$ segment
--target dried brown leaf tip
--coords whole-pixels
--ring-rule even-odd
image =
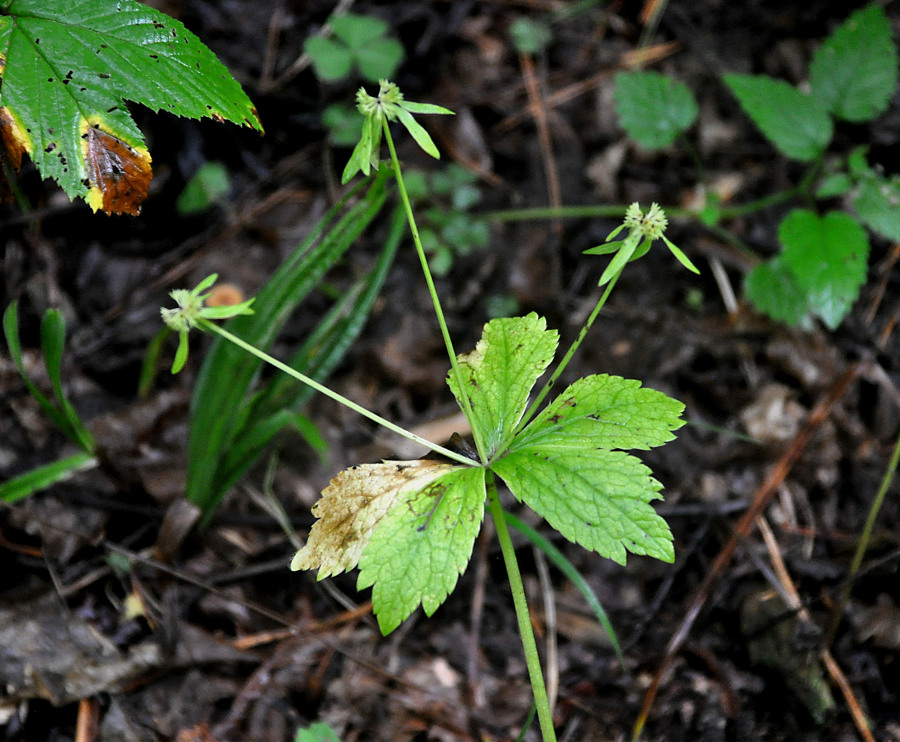
[[[141,205],[147,194],[152,177],[151,156],[144,146],[132,146],[117,136],[103,129],[101,123],[89,123],[85,121],[82,126],[82,155],[87,173],[89,190],[85,199],[94,211],[101,209],[107,214],[120,213],[138,215],[141,210]]]
[[[2,149],[0,149],[0,164],[7,161],[13,171],[17,172],[20,168],[23,155],[31,153],[32,143],[30,138],[6,106],[0,106],[0,142],[2,142]],[[9,184],[6,179],[6,168],[0,168],[0,198],[4,201],[11,200],[12,194]]]

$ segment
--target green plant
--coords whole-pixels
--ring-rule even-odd
[[[43,177],[55,179],[70,198],[84,198],[95,212],[138,214],[152,176],[150,155],[125,103],[135,101],[155,111],[164,110],[179,116],[231,121],[262,131],[261,123],[250,101],[216,56],[179,22],[134,0],[85,0],[76,4],[48,3],[41,0],[1,0],[0,7],[0,132],[10,165],[17,170],[24,154],[28,154]]]
[[[392,76],[403,59],[404,53],[402,44],[396,39],[386,36],[389,27],[386,22],[376,17],[347,13],[329,18],[328,25],[334,33],[334,39],[321,36],[310,36],[305,43],[304,50],[309,56],[318,77],[326,81],[335,81],[345,78],[356,68],[364,79],[373,82],[381,78]]]
[[[456,255],[464,255],[487,246],[490,235],[489,224],[473,215],[472,210],[481,200],[481,192],[477,185],[477,176],[453,162],[443,170],[427,173],[420,171],[411,171],[406,178],[406,187],[413,204],[421,214],[420,236],[425,250],[429,255],[431,269],[435,275],[443,276],[451,269]]]
[[[806,209],[793,209],[782,219],[778,234],[782,249],[779,255],[757,264],[745,278],[745,295],[759,310],[787,324],[809,326],[815,317],[834,330],[850,310],[865,280],[870,246],[864,226],[890,240],[900,240],[900,178],[882,176],[866,162],[865,149],[857,149],[826,173],[823,158],[832,140],[835,120],[857,122],[870,121],[885,111],[897,84],[897,50],[886,14],[879,5],[871,5],[852,14],[814,54],[809,69],[809,92],[764,75],[725,75],[723,80],[761,132],[787,158],[808,164],[807,173],[796,188],[735,209],[722,208],[712,196],[697,217],[712,229],[728,218],[798,198],[807,201],[848,195],[856,215],[837,210],[822,214]],[[652,72],[622,72],[615,77],[616,106],[624,129],[642,146],[652,149],[668,146],[695,121],[697,104],[687,86]]]
[[[488,504],[506,566],[543,737],[551,741],[555,734],[522,584],[496,480],[501,478],[515,498],[531,507],[565,537],[624,565],[627,551],[673,561],[672,533],[650,505],[662,489],[648,468],[628,450],[646,450],[672,440],[684,405],[635,381],[605,374],[583,377],[543,405],[607,299],[627,263],[644,255],[654,240],[661,238],[681,263],[697,270],[664,235],[667,219],[656,204],[645,214],[633,204],[624,222],[598,251],[615,253],[600,281],[605,290],[578,337],[533,399],[532,391],[555,357],[559,337],[538,314],[489,321],[474,351],[456,356],[431,276],[388,124],[398,119],[428,153],[438,154],[430,138],[411,113],[449,113],[439,107],[405,101],[396,86],[383,80],[377,97],[359,91],[359,108],[364,117],[363,136],[344,172],[344,179],[378,168],[378,145],[384,136],[411,233],[441,327],[451,366],[447,383],[471,425],[476,452],[469,454],[426,442],[353,403],[210,322],[188,297],[198,292],[173,295],[180,306],[165,318],[170,325],[187,311],[189,325],[212,331],[380,424],[426,445],[444,458],[362,464],[339,473],[312,510],[318,518],[307,543],[293,558],[292,569],[317,569],[319,579],[359,566],[358,588],[372,587],[373,609],[384,634],[393,630],[420,605],[429,616],[446,600],[468,562]],[[624,240],[608,242],[625,229]]]
[[[327,723],[316,723],[305,729],[298,729],[295,738],[295,742],[340,742],[339,737]]]
[[[10,503],[28,496],[39,490],[61,481],[77,472],[96,466],[95,441],[64,393],[61,373],[62,357],[65,340],[65,322],[61,312],[51,309],[46,311],[41,324],[41,342],[44,364],[54,397],[49,399],[39,388],[26,371],[18,329],[18,305],[14,301],[4,312],[3,327],[9,351],[18,371],[31,395],[60,431],[80,449],[78,453],[36,468],[0,484],[0,501]]]
[[[189,215],[205,211],[224,198],[230,189],[230,178],[227,167],[221,162],[217,161],[205,162],[188,181],[176,202],[176,209],[180,215]]]
[[[322,113],[322,122],[328,130],[329,143],[337,147],[354,147],[361,135],[362,123],[355,109],[343,104],[335,103],[325,108]]]
[[[216,340],[200,368],[192,400],[188,444],[187,498],[202,509],[207,519],[233,484],[253,463],[281,430],[293,428],[315,445],[318,437],[301,411],[312,392],[310,388],[280,375],[260,384],[261,363],[248,359],[245,353],[229,343]],[[361,189],[357,188],[325,214],[318,224],[267,282],[257,296],[254,314],[237,317],[227,329],[261,349],[268,349],[301,302],[316,288],[325,274],[340,261],[348,248],[382,211],[386,197],[384,176],[375,179],[354,203]],[[402,232],[402,214],[396,213],[376,265],[336,302],[303,344],[288,361],[289,366],[318,381],[325,379],[360,333],[392,263]]]

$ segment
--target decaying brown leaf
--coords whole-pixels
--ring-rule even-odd
[[[88,175],[89,191],[85,199],[95,212],[102,208],[107,214],[120,213],[138,215],[141,210],[141,204],[147,195],[152,177],[151,158],[148,150],[144,146],[134,147],[101,127],[101,123],[84,121],[82,127],[82,155]]]
[[[419,459],[410,461],[386,461],[379,464],[364,464],[346,469],[334,477],[311,512],[319,519],[312,527],[307,545],[296,553],[291,564],[291,570],[318,569],[317,579],[333,576],[356,566],[375,528],[397,500],[409,491],[421,489],[438,477],[454,469],[463,468],[458,465],[429,459]]]

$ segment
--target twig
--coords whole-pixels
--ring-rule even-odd
[[[659,668],[646,692],[632,735],[632,740],[636,742],[640,737],[665,673],[687,638],[708,598],[715,583],[720,579],[731,560],[740,541],[752,531],[754,525],[808,445],[814,434],[828,416],[834,405],[843,397],[850,385],[861,371],[862,363],[855,363],[838,380],[810,414],[802,427],[755,495],[753,501],[736,525],[731,537],[718,554],[702,582],[695,592],[680,625],[670,639]]]

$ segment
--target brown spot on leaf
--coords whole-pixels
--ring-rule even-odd
[[[82,144],[82,154],[90,183],[90,188],[86,200],[94,211],[102,208],[106,214],[121,213],[139,215],[141,204],[147,194],[152,174],[150,153],[143,147],[135,148],[114,135],[103,130],[97,125],[91,126],[86,121],[83,125]]]

